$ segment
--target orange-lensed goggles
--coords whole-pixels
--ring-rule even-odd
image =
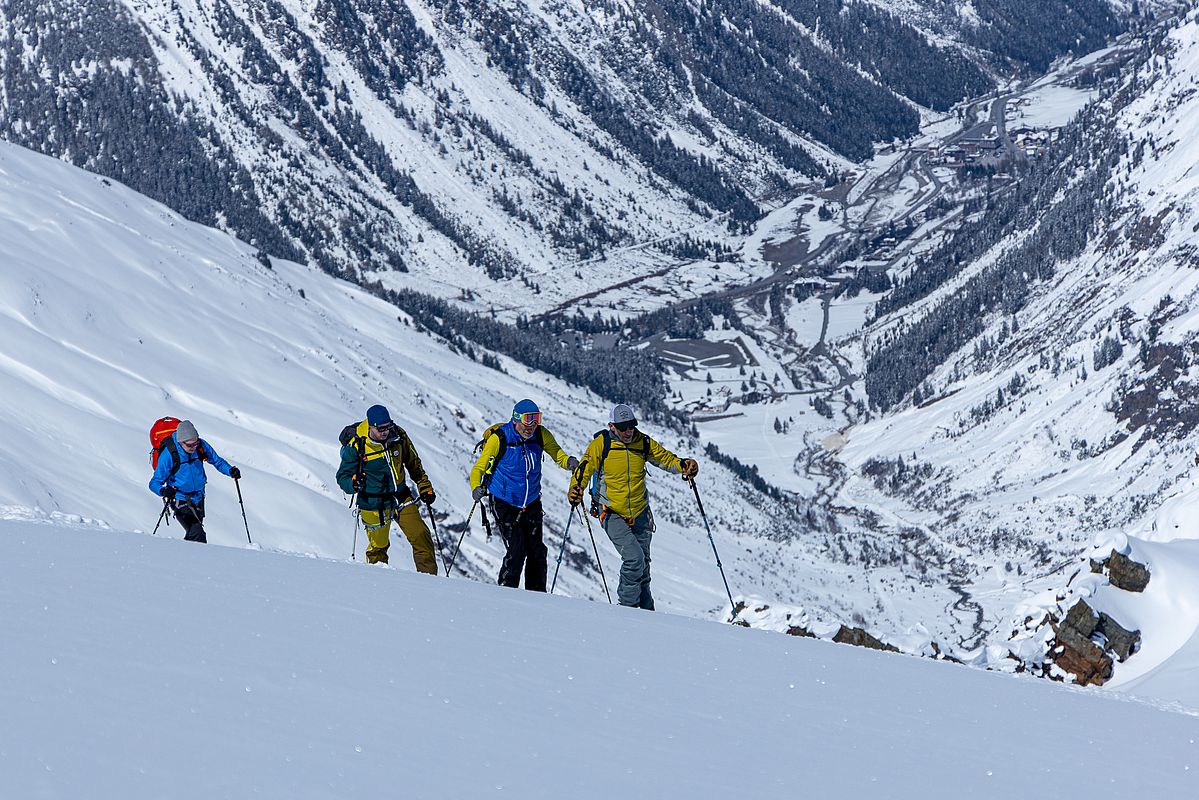
[[[526,413],[514,414],[513,418],[515,422],[519,422],[527,426],[535,426],[540,425],[542,416],[541,412],[524,412]]]

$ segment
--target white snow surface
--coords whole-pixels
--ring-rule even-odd
[[[89,526],[5,520],[0,529],[0,797],[12,798],[376,797],[660,797],[727,798],[861,797],[916,798],[968,789],[971,797],[1189,797],[1196,791],[1198,721],[1193,716],[1084,691],[908,657],[455,580],[243,549],[211,547]]]

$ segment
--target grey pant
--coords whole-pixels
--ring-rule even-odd
[[[632,528],[623,518],[609,512],[604,519],[604,530],[622,557],[618,590],[618,598],[621,605],[654,611],[654,603],[650,588],[650,548],[653,526],[652,512],[648,508],[634,519]]]

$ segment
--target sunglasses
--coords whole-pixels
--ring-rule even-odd
[[[514,421],[519,422],[527,426],[535,426],[540,425],[542,416],[540,412],[528,412],[519,414],[513,416]]]
[[[613,423],[613,427],[618,431],[622,432],[626,432],[635,428],[638,423],[634,420],[618,423]]]
[[[199,444],[199,439],[194,439],[196,440],[184,441],[180,443],[184,448],[189,449],[195,449]]]
[[[395,426],[393,422],[388,422],[375,425],[371,426],[381,433],[389,433],[393,431]]]

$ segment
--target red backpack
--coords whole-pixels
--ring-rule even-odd
[[[179,419],[172,417],[163,417],[154,422],[150,430],[150,440],[152,447],[150,458],[152,466],[156,470],[160,455],[165,450],[169,450],[172,456],[173,462],[170,476],[173,477],[180,465],[180,458],[173,437],[180,423]],[[201,460],[207,460],[207,456],[202,447],[197,451]]]
[[[175,417],[164,417],[154,422],[149,433],[151,446],[150,457],[152,467],[156,469],[159,458],[164,448],[164,442],[175,433],[181,421]]]

